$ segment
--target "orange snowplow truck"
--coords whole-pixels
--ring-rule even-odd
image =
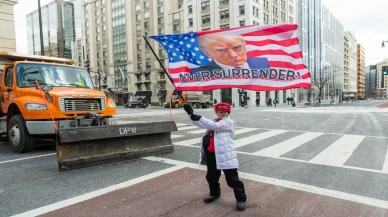
[[[60,171],[80,168],[121,161],[130,160],[146,156],[170,153],[174,150],[171,138],[171,131],[178,131],[174,121],[165,121],[145,123],[118,124],[117,118],[112,117],[117,114],[115,102],[103,93],[95,89],[89,74],[86,70],[73,64],[75,61],[69,59],[23,54],[0,51],[0,68],[1,76],[0,99],[1,108],[0,115],[0,135],[6,135],[14,151],[19,153],[28,152],[33,148],[36,140],[51,138],[55,140],[58,165]]]
[[[102,124],[92,116],[97,115],[105,117],[104,124],[116,124],[117,122],[113,117],[116,113],[116,107],[115,102],[111,99],[107,98],[105,94],[96,90],[88,73],[85,69],[79,67],[73,66],[74,60],[59,58],[13,53],[5,51],[0,51],[0,65],[3,65],[2,70],[0,96],[1,109],[0,126],[0,133],[8,136],[9,142],[15,152],[23,153],[28,152],[33,148],[36,138],[55,138],[56,132],[52,119],[41,93],[36,84],[36,80],[40,85],[43,93],[46,98],[54,119],[58,128],[89,126],[97,126]]]

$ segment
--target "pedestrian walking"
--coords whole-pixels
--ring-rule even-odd
[[[219,181],[221,174],[221,170],[224,172],[227,184],[229,187],[233,188],[236,200],[236,208],[238,211],[242,211],[246,209],[246,196],[243,182],[240,180],[237,171],[239,166],[236,151],[234,145],[234,139],[235,121],[229,117],[231,109],[229,104],[220,102],[214,108],[217,118],[213,120],[194,114],[193,108],[185,103],[184,108],[192,121],[193,124],[199,127],[207,130],[204,135],[201,142],[200,155],[199,164],[207,164],[207,170],[206,179],[208,183],[210,192],[204,199],[204,203],[211,203],[220,197],[221,191]]]
[[[273,101],[274,107],[276,107],[276,105],[278,102],[279,101],[275,98]]]
[[[257,97],[256,100],[256,106],[259,107],[260,105],[260,97]]]

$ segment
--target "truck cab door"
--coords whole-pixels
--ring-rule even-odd
[[[7,113],[9,104],[13,101],[16,96],[16,94],[13,90],[14,84],[14,67],[12,66],[8,66],[10,67],[6,68],[4,74],[3,72],[4,83],[4,87],[1,88],[2,92],[1,99],[1,105],[2,111],[3,113]]]

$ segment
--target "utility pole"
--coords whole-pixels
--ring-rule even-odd
[[[38,6],[39,20],[40,36],[41,51],[41,55],[44,56],[44,51],[43,36],[42,24],[41,9],[40,0],[38,0]]]

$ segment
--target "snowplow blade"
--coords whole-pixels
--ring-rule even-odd
[[[59,129],[58,132],[56,148],[59,170],[63,171],[122,161],[131,160],[146,156],[151,156],[172,153],[174,149],[171,138],[171,132],[178,130],[174,121],[163,121],[161,122],[138,123],[117,125],[109,125],[94,127],[83,127]]]

